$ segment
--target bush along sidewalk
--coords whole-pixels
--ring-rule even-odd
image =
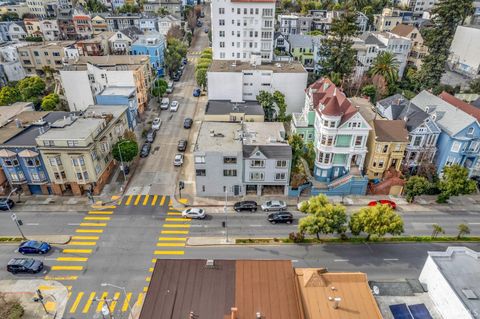
[[[20,237],[0,237],[0,244],[5,243],[17,243],[22,241],[23,239]]]

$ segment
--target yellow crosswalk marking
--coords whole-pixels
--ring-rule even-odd
[[[72,288],[72,287],[73,286],[65,286],[70,292]]]
[[[187,234],[190,232],[188,231],[169,230],[163,230],[162,229],[161,234]]]
[[[129,307],[129,303],[132,295],[132,293],[127,293],[127,294],[122,307],[121,310],[123,312],[127,311]]]
[[[108,224],[104,223],[80,223],[80,226],[85,227],[104,227]]]
[[[155,267],[150,267],[149,270],[149,272],[153,272],[154,268]]]
[[[148,282],[152,281],[151,280],[151,277],[149,276],[150,277],[146,277],[145,281]]]
[[[139,307],[142,305],[143,301],[144,294],[142,293],[141,292],[138,296],[137,300],[135,304],[138,308]]]
[[[173,202],[172,198],[171,200],[170,198],[169,203],[169,204],[167,205],[172,206]]]
[[[91,207],[95,209],[114,209],[117,207],[114,205],[92,205]]]
[[[181,216],[181,212],[167,212],[167,215],[174,216]]]
[[[113,211],[89,211],[88,214],[91,215],[112,215],[113,213]]]
[[[117,304],[117,302],[120,297],[120,292],[116,292],[114,293],[113,301],[111,301],[110,305],[109,303],[110,312],[113,313]]]
[[[66,253],[71,253],[73,254],[77,253],[84,254],[88,254],[92,253],[92,249],[65,249],[61,252]]]
[[[44,279],[47,280],[65,281],[73,281],[78,279],[78,276],[45,276]]]
[[[66,271],[72,271],[83,270],[84,267],[82,266],[52,266],[51,269],[53,271],[61,271],[59,270]]]
[[[156,250],[155,252],[154,250],[154,255],[184,255],[184,251],[172,251],[166,250],[168,251],[162,250]]]
[[[71,290],[70,292],[69,290],[67,297],[67,302],[69,300],[72,294]]]
[[[156,246],[159,247],[184,247],[185,245],[185,243],[157,243]]]
[[[72,240],[98,240],[99,238],[99,236],[72,236]]]
[[[159,205],[162,206],[164,205],[166,198],[166,196],[162,196],[161,200]]]
[[[100,312],[102,308],[104,303],[104,299],[106,299],[108,295],[108,292],[103,292],[100,298],[101,299],[98,303],[96,310],[96,312]]]
[[[145,197],[142,204],[144,206],[146,206],[148,202],[149,196],[150,195],[145,195]]]
[[[111,198],[111,200],[116,200],[122,198],[120,196],[116,195],[112,195]]]
[[[157,259],[152,259],[151,261],[152,263],[156,263]]]
[[[191,221],[191,219],[190,218],[176,217],[168,217],[170,218],[166,218],[165,221],[171,221],[175,222],[180,221]]]
[[[137,206],[140,200],[142,195],[137,195],[135,200],[134,205]]]
[[[190,224],[164,224],[163,227],[166,228],[190,228]]]
[[[96,244],[96,242],[88,242],[76,241],[72,241],[67,244],[67,245],[74,246],[95,246]]]
[[[60,287],[53,286],[41,285],[36,288],[42,291],[45,290],[54,290]]]
[[[85,262],[89,259],[86,257],[57,257],[56,261],[70,261],[81,262]]]
[[[143,292],[147,293],[146,292],[148,291],[148,287],[143,287]]]
[[[84,220],[98,220],[107,221],[111,219],[111,217],[95,217],[97,216],[92,217],[86,216],[88,217],[84,217]]]
[[[72,306],[71,307],[69,312],[71,313],[75,313],[82,298],[84,294],[83,292],[79,292]]]
[[[77,228],[76,233],[103,233],[103,229],[78,229]]]
[[[155,204],[158,198],[158,195],[154,195],[152,201],[151,206],[155,206]]]
[[[158,240],[161,241],[185,241],[188,239],[184,237],[159,237]]]
[[[90,308],[94,298],[95,298],[96,292],[91,292],[88,298],[86,303],[83,308],[82,313],[88,313],[88,312]]]
[[[126,202],[125,201],[125,205],[128,205],[126,206],[130,205],[131,201],[132,201],[133,195],[129,195]]]

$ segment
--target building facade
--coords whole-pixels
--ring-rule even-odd
[[[50,41],[59,40],[60,36],[60,32],[57,20],[53,20],[51,19],[47,20],[31,19],[24,19],[24,24],[27,32],[29,36],[34,37],[40,37],[46,41]]]
[[[126,14],[124,15],[111,15],[105,16],[105,20],[108,26],[108,31],[121,31],[124,29],[131,27],[135,27],[139,28],[140,27],[140,23],[141,15],[139,14]]]
[[[139,36],[137,40],[133,43],[130,50],[130,54],[135,55],[145,55],[149,56],[152,69],[156,71],[158,75],[163,75],[164,61],[164,53],[166,46],[166,42],[165,37],[157,32],[152,32],[145,35]]]
[[[74,26],[77,39],[88,39],[92,37],[93,33],[93,29],[90,15],[79,13],[73,15],[73,24]]]
[[[19,57],[23,67],[27,74],[34,74],[43,72],[44,67],[49,67],[55,70],[59,70],[63,68],[65,63],[69,60],[69,55],[75,57],[79,56],[74,54],[79,51],[75,47],[75,41],[59,41],[57,42],[50,42],[30,45],[18,48]]]
[[[454,71],[471,78],[475,78],[479,76],[480,72],[480,55],[477,53],[480,52],[480,42],[472,40],[480,38],[480,28],[469,26],[458,26],[455,33],[450,49],[450,55],[447,62],[450,68]]]
[[[112,36],[108,39],[110,48],[110,51],[114,54],[124,55],[129,53],[133,42],[133,40],[122,32],[120,31],[116,31],[118,32],[114,32]]]
[[[0,45],[0,62],[1,68],[5,78],[5,82],[2,84],[5,85],[9,81],[19,81],[26,77],[26,73],[21,63],[17,48],[26,45],[25,43],[14,43],[8,44]]]
[[[132,130],[136,127],[138,119],[138,101],[136,95],[136,87],[127,87],[111,86],[105,88],[102,92],[95,96],[95,100],[97,105],[104,106],[108,105],[113,107],[121,105],[122,106],[128,106],[127,113],[128,126]]]
[[[410,38],[412,42],[411,50],[407,60],[407,65],[415,66],[418,69],[420,69],[423,63],[423,59],[428,53],[428,48],[424,45],[424,41],[422,36],[418,29],[415,26],[411,25],[400,24],[393,29],[391,32],[399,36]]]
[[[181,27],[181,20],[172,15],[167,15],[162,17],[158,17],[158,32],[164,36],[166,36],[168,32],[172,27],[176,26]]]
[[[24,40],[27,35],[27,33],[24,29],[23,22],[18,22],[6,21],[4,22],[0,22],[0,37],[2,41],[19,41]]]

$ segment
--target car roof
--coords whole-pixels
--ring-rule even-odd
[[[21,247],[34,244],[36,243],[40,243],[40,241],[33,240],[29,240],[24,242],[21,244]]]
[[[12,258],[8,263],[8,265],[22,265],[26,262],[34,259],[30,258]]]

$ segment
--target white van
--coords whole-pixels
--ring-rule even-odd
[[[169,106],[170,102],[169,98],[165,98],[167,97],[163,98],[162,97],[160,108],[163,110],[169,109]]]
[[[173,81],[169,81],[168,84],[166,91],[166,93],[172,93],[174,88],[174,83]]]

